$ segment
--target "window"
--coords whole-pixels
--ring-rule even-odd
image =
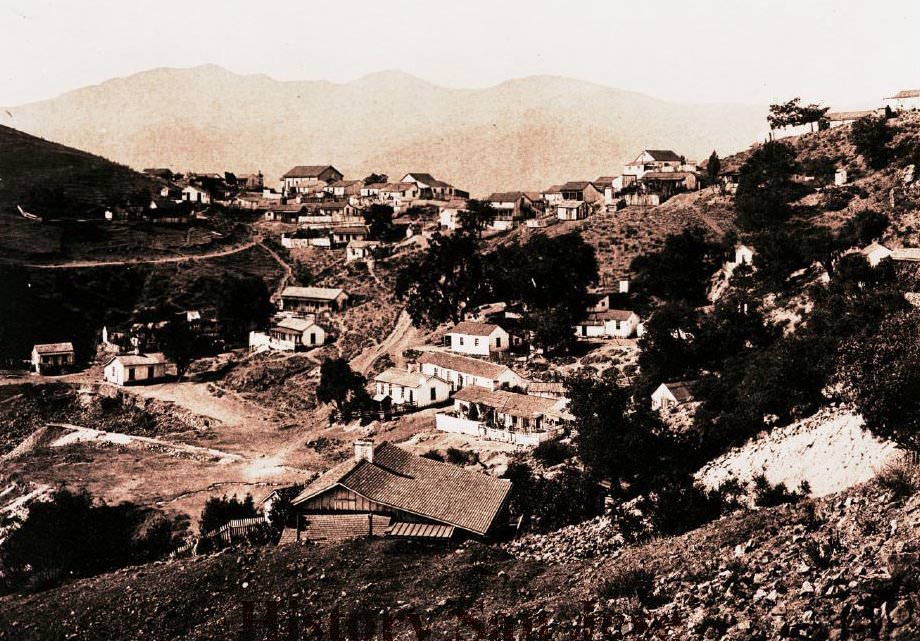
[[[459,345],[462,346],[464,345],[464,339],[461,335],[459,338]]]
[[[479,338],[475,338],[474,341],[474,346],[479,348],[480,340]]]
[[[128,374],[128,380],[131,381],[135,380],[135,372],[134,368],[127,368]]]

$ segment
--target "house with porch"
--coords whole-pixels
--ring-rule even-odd
[[[495,212],[491,227],[496,230],[505,231],[512,229],[517,222],[525,218],[533,209],[533,200],[523,192],[496,192],[487,197],[484,202],[488,203]]]
[[[164,354],[160,353],[150,353],[148,354],[122,354],[114,356],[104,365],[103,376],[105,381],[121,386],[137,383],[148,383],[166,379],[168,362]]]
[[[526,446],[533,446],[555,437],[575,419],[566,411],[568,399],[553,399],[501,390],[491,391],[471,385],[458,391],[453,396],[454,404],[453,409],[436,414],[436,425],[439,431],[465,434],[486,440],[494,440]]]
[[[478,386],[490,390],[516,388],[526,388],[528,382],[507,366],[475,358],[442,352],[425,352],[419,359],[419,363],[422,373],[440,378],[448,382],[454,391],[470,385]]]
[[[629,177],[623,180],[623,187],[642,178],[648,172],[665,172],[678,171],[685,163],[684,158],[672,150],[646,149],[641,152],[633,161],[625,165],[623,169],[623,177]]]
[[[575,326],[575,333],[577,337],[586,339],[595,338],[632,338],[636,333],[640,323],[640,317],[630,310],[609,309],[604,311],[589,313],[587,317]]]
[[[370,234],[368,225],[340,225],[332,228],[332,242],[334,246],[342,246],[354,241],[365,241]]]
[[[37,374],[59,373],[73,367],[75,363],[75,352],[71,342],[61,342],[63,343],[35,344],[31,353],[31,363],[33,371]]]
[[[408,405],[420,408],[439,403],[448,399],[450,394],[450,385],[439,377],[423,373],[417,370],[405,370],[393,367],[383,371],[374,378],[374,400],[378,402],[387,402],[393,405]]]
[[[282,534],[282,541],[317,540],[336,540],[374,536],[426,540],[447,540],[459,538],[483,539],[496,535],[507,522],[507,507],[511,486],[510,481],[450,464],[413,455],[392,444],[384,443],[375,446],[372,441],[357,440],[354,446],[354,456],[335,466],[312,482],[292,501],[296,514],[296,523]]]
[[[560,186],[560,191],[562,195],[562,200],[567,201],[576,201],[585,202],[590,208],[604,203],[604,195],[603,188],[599,188],[589,181],[570,181]]]
[[[347,306],[349,298],[347,293],[340,288],[305,287],[293,286],[288,286],[281,292],[281,309],[295,314],[327,312],[332,313],[342,310]]]
[[[457,189],[453,185],[437,179],[429,173],[417,172],[409,172],[401,179],[400,183],[413,183],[418,186],[420,197],[425,199],[442,200],[449,200],[455,196],[468,197],[468,193],[462,190]]]

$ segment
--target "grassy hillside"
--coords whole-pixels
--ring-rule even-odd
[[[17,204],[28,208],[28,204],[41,202],[52,196],[63,200],[66,204],[61,213],[79,218],[94,206],[112,206],[126,203],[146,190],[152,190],[157,186],[154,181],[126,167],[92,154],[32,136],[8,127],[0,126],[0,214],[15,212]],[[40,215],[45,212],[35,211]]]
[[[254,639],[272,638],[263,626],[267,603],[277,604],[281,634],[291,617],[299,622],[302,638],[327,638],[331,612],[339,608],[343,633],[354,614],[376,621],[378,636],[383,615],[418,614],[431,639],[456,638],[458,612],[467,612],[493,629],[498,617],[546,616],[550,639],[571,631],[586,607],[611,631],[604,638],[631,639],[913,639],[920,633],[917,541],[920,494],[904,498],[889,487],[872,483],[841,496],[731,516],[680,537],[629,547],[599,559],[554,561],[563,558],[548,548],[548,562],[518,560],[496,547],[470,545],[454,550],[388,541],[355,542],[325,547],[308,545],[229,550],[215,556],[165,562],[77,582],[44,593],[0,598],[0,639],[78,638],[115,640],[136,638],[142,629],[149,640],[242,638],[245,601],[255,601]],[[415,639],[408,622],[397,622],[393,629],[395,639]],[[321,636],[307,636],[312,621],[322,624]],[[472,628],[460,625],[461,638],[476,638]]]

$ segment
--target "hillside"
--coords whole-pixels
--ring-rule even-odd
[[[382,171],[394,177],[409,171],[427,171],[480,195],[503,189],[538,189],[570,179],[588,179],[611,174],[643,148],[673,148],[693,159],[703,159],[714,147],[726,153],[747,146],[763,127],[764,108],[738,105],[685,105],[669,103],[634,93],[560,77],[528,77],[480,90],[446,89],[401,73],[378,73],[343,85],[326,82],[280,82],[263,75],[238,75],[213,65],[186,69],[157,69],[73,91],[51,100],[0,110],[1,123],[111,157],[134,167],[167,166],[179,171],[263,171],[272,182],[293,165],[330,162],[351,177]]]
[[[583,601],[614,638],[623,639],[913,639],[920,633],[920,600],[917,593],[920,494],[904,500],[874,482],[843,495],[728,517],[675,539],[661,539],[617,551],[605,558],[541,562],[518,560],[495,548],[470,545],[455,551],[387,541],[355,542],[325,547],[291,545],[280,547],[229,550],[214,556],[170,561],[80,581],[38,594],[0,598],[0,639],[135,639],[141,629],[150,640],[243,638],[244,603],[255,600],[253,639],[269,638],[264,625],[267,603],[277,604],[280,632],[285,633],[290,617],[297,619],[302,635],[317,621],[326,639],[332,610],[339,609],[343,634],[355,615],[375,622],[377,635],[385,612],[393,621],[394,639],[414,639],[408,620],[396,617],[418,614],[431,639],[456,638],[458,612],[464,612],[493,630],[499,616],[545,618],[550,639],[576,628]],[[476,638],[473,629],[460,624],[461,638]]]
[[[17,206],[35,198],[37,191],[46,190],[66,200],[72,208],[71,216],[77,218],[94,206],[111,206],[124,203],[143,190],[152,190],[156,184],[147,177],[126,167],[89,153],[40,138],[0,125],[0,216],[15,211]]]

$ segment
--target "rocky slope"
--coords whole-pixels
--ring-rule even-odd
[[[606,639],[916,639],[920,633],[920,560],[920,494],[900,498],[899,484],[870,483],[842,494],[803,503],[728,517],[682,536],[603,553],[584,561],[549,548],[543,561],[515,559],[495,546],[468,545],[455,550],[386,541],[357,542],[327,547],[290,545],[285,547],[229,550],[215,556],[165,562],[80,581],[44,593],[0,598],[0,639],[137,639],[236,639],[245,625],[246,601],[256,601],[253,638],[270,638],[265,628],[266,604],[275,604],[282,627],[295,618],[303,631],[317,621],[325,638],[332,638],[328,625],[337,607],[343,633],[355,612],[378,624],[390,616],[394,638],[410,640],[413,613],[432,639],[476,637],[468,623],[457,623],[460,611],[492,628],[505,617],[543,621],[552,639],[589,624],[607,629]]]

